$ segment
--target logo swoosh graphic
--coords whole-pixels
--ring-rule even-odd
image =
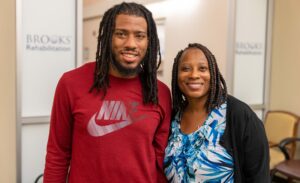
[[[96,114],[94,114],[89,121],[87,128],[88,131],[91,136],[100,137],[98,136],[103,136],[109,133],[111,133],[127,126],[131,124],[132,124],[132,122],[129,117],[127,119],[120,122],[108,125],[98,125],[96,122]]]

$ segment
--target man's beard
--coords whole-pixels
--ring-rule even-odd
[[[123,66],[117,61],[113,58],[112,61],[112,65],[121,75],[126,76],[132,76],[138,74],[142,71],[142,66],[141,68],[140,63],[137,67],[133,68],[127,68]]]

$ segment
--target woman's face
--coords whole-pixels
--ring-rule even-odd
[[[178,85],[181,91],[185,96],[188,100],[195,99],[202,99],[207,100],[209,92],[210,86],[210,75],[208,62],[206,57],[202,51],[200,49],[196,48],[188,48],[188,49],[184,51],[180,59],[178,67]]]

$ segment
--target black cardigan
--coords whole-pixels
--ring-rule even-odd
[[[260,120],[247,104],[231,96],[228,95],[227,102],[226,128],[220,143],[221,143],[233,157],[234,161],[234,183],[270,183],[269,162],[269,148],[267,139],[262,121]]]

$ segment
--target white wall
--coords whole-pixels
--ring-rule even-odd
[[[34,124],[27,124],[22,126],[22,165],[21,163],[22,169],[22,182],[25,183],[31,183],[44,171],[46,152],[46,145],[48,138],[49,128],[49,124],[36,124],[32,123]]]

